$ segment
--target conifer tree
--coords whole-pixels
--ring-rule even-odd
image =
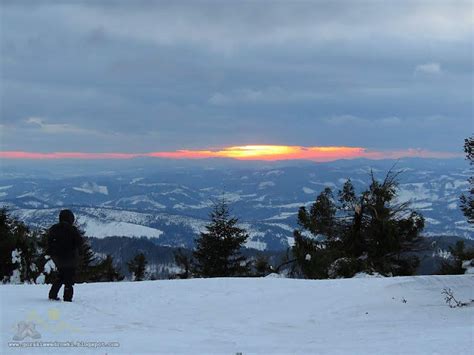
[[[1,281],[6,282],[12,274],[15,266],[12,260],[12,253],[16,246],[15,239],[12,232],[12,228],[14,221],[10,217],[6,209],[2,208],[0,211],[0,275]]]
[[[216,277],[239,276],[247,274],[249,270],[245,256],[241,255],[240,250],[248,239],[248,235],[244,229],[237,227],[238,219],[230,216],[229,208],[226,202],[223,200],[214,205],[210,215],[211,222],[206,226],[206,232],[202,232],[196,242],[196,248],[193,254],[195,261],[194,272],[197,276],[206,277]]]
[[[83,242],[79,249],[79,260],[77,270],[76,283],[86,282],[91,282],[95,280],[95,266],[97,262],[95,255],[89,243],[84,235],[84,231],[80,229],[78,230],[83,238]]]
[[[145,256],[144,253],[137,253],[134,258],[127,263],[128,268],[131,273],[132,273],[134,282],[135,281],[141,281],[145,279],[147,261]]]
[[[35,231],[31,231],[24,223],[10,215],[6,209],[0,209],[0,281],[5,282],[34,282],[39,273],[38,263],[40,250],[38,246],[39,233]]]
[[[304,206],[299,209],[298,214],[298,223],[305,229],[309,231],[314,235],[322,235],[330,239],[335,233],[335,219],[336,207],[334,204],[332,190],[329,188],[325,188],[321,194],[317,198],[315,203],[311,207],[309,213]]]
[[[260,277],[266,276],[267,275],[272,272],[273,272],[273,270],[269,262],[269,258],[263,255],[258,255],[255,260],[254,264],[255,272],[255,276]]]
[[[174,259],[177,266],[181,268],[183,272],[176,274],[176,278],[177,277],[181,279],[186,279],[190,277],[191,277],[192,257],[184,252],[183,251],[182,249],[177,249],[179,250],[174,253]]]
[[[466,249],[464,241],[460,240],[461,241],[457,241],[454,247],[449,247],[449,251],[451,255],[450,258],[442,260],[439,272],[437,273],[446,275],[453,274],[463,274],[467,271],[463,266],[463,261],[474,260],[474,248]]]
[[[463,194],[460,199],[461,201],[461,209],[468,221],[468,223],[473,224],[474,222],[474,176],[472,175],[474,163],[474,136],[465,139],[464,150],[466,154],[466,158],[469,160],[470,164],[471,175],[468,180],[469,184],[469,191],[468,195]]]
[[[111,255],[107,255],[105,259],[98,263],[94,268],[95,269],[94,276],[95,281],[104,282],[120,281],[124,279],[124,276],[118,271],[114,265],[114,261]]]
[[[331,190],[327,188],[319,195],[308,213],[304,207],[300,208],[298,215],[299,229],[294,232],[295,240],[293,252],[303,275],[308,278],[321,278],[343,276],[348,277],[359,271],[375,271],[387,275],[406,275],[414,272],[418,264],[418,258],[406,254],[415,249],[424,226],[424,219],[419,213],[409,210],[409,203],[395,203],[398,184],[397,178],[399,174],[390,170],[383,181],[378,181],[372,173],[370,187],[358,196],[351,181],[347,181],[338,195],[338,204],[333,199]]]

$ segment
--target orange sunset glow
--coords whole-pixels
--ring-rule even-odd
[[[75,152],[59,152],[47,153],[16,151],[0,151],[0,159],[31,159],[35,160],[66,159],[131,159],[139,157],[150,157],[168,159],[195,159],[218,158],[227,158],[241,160],[261,160],[266,161],[289,160],[308,160],[322,162],[344,159],[366,158],[371,159],[394,159],[406,157],[435,158],[450,158],[461,157],[462,154],[443,152],[436,152],[420,149],[411,149],[391,151],[379,151],[358,147],[332,146],[311,146],[307,147],[301,146],[269,145],[246,145],[242,146],[232,146],[219,149],[195,150],[184,150],[143,153],[97,153]]]

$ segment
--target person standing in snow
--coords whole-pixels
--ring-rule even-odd
[[[49,300],[59,300],[58,293],[64,283],[64,289],[63,300],[71,303],[73,296],[73,288],[76,270],[79,260],[79,254],[80,248],[83,242],[83,239],[79,231],[74,225],[75,218],[73,212],[67,209],[61,211],[59,215],[59,222],[51,227],[48,232],[47,241],[47,250],[58,270],[58,275],[49,292]]]

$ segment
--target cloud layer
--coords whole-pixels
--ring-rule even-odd
[[[0,149],[4,151],[35,151],[126,152],[176,151],[187,147],[193,151],[205,147],[239,146],[254,143],[296,146],[345,146],[368,147],[380,151],[404,151],[414,146],[431,151],[459,152],[465,136],[472,132],[473,78],[472,44],[473,34],[472,2],[468,1],[286,2],[159,1],[77,1],[73,3],[3,1],[0,5],[0,122],[1,126]]]

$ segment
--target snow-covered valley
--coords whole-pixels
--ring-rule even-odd
[[[191,354],[466,354],[471,354],[474,346],[474,304],[460,308],[450,308],[444,301],[441,291],[450,287],[458,299],[468,302],[474,299],[474,275],[455,276],[427,276],[384,278],[362,278],[331,280],[302,280],[278,278],[229,278],[81,284],[75,286],[75,298],[73,303],[47,301],[48,285],[0,285],[1,349],[2,354]],[[82,347],[14,348],[33,342],[52,342],[56,341],[93,346],[100,343],[109,347]],[[18,341],[13,341],[21,321],[37,331]]]
[[[340,161],[322,164],[308,163],[295,166],[274,165],[252,166],[239,165],[231,167],[189,167],[171,166],[156,168],[132,168],[121,167],[111,171],[103,167],[86,171],[75,171],[75,175],[50,176],[48,172],[29,171],[25,168],[5,169],[0,176],[0,205],[9,208],[15,216],[34,227],[48,227],[56,220],[59,210],[66,207],[72,209],[78,217],[78,221],[88,236],[101,238],[109,236],[148,237],[153,238],[157,244],[179,247],[192,247],[194,240],[204,228],[213,202],[223,197],[230,203],[232,210],[249,234],[248,247],[270,250],[284,250],[293,244],[293,230],[297,227],[296,218],[299,206],[309,206],[325,187],[331,187],[335,195],[349,177],[359,192],[368,187],[371,168],[378,179],[382,179],[395,161],[356,161]],[[467,188],[468,171],[464,160],[454,160],[407,159],[397,163],[397,169],[404,171],[401,175],[397,202],[412,202],[412,207],[425,216],[424,236],[456,236],[473,239],[474,232],[459,209],[459,197]]]

